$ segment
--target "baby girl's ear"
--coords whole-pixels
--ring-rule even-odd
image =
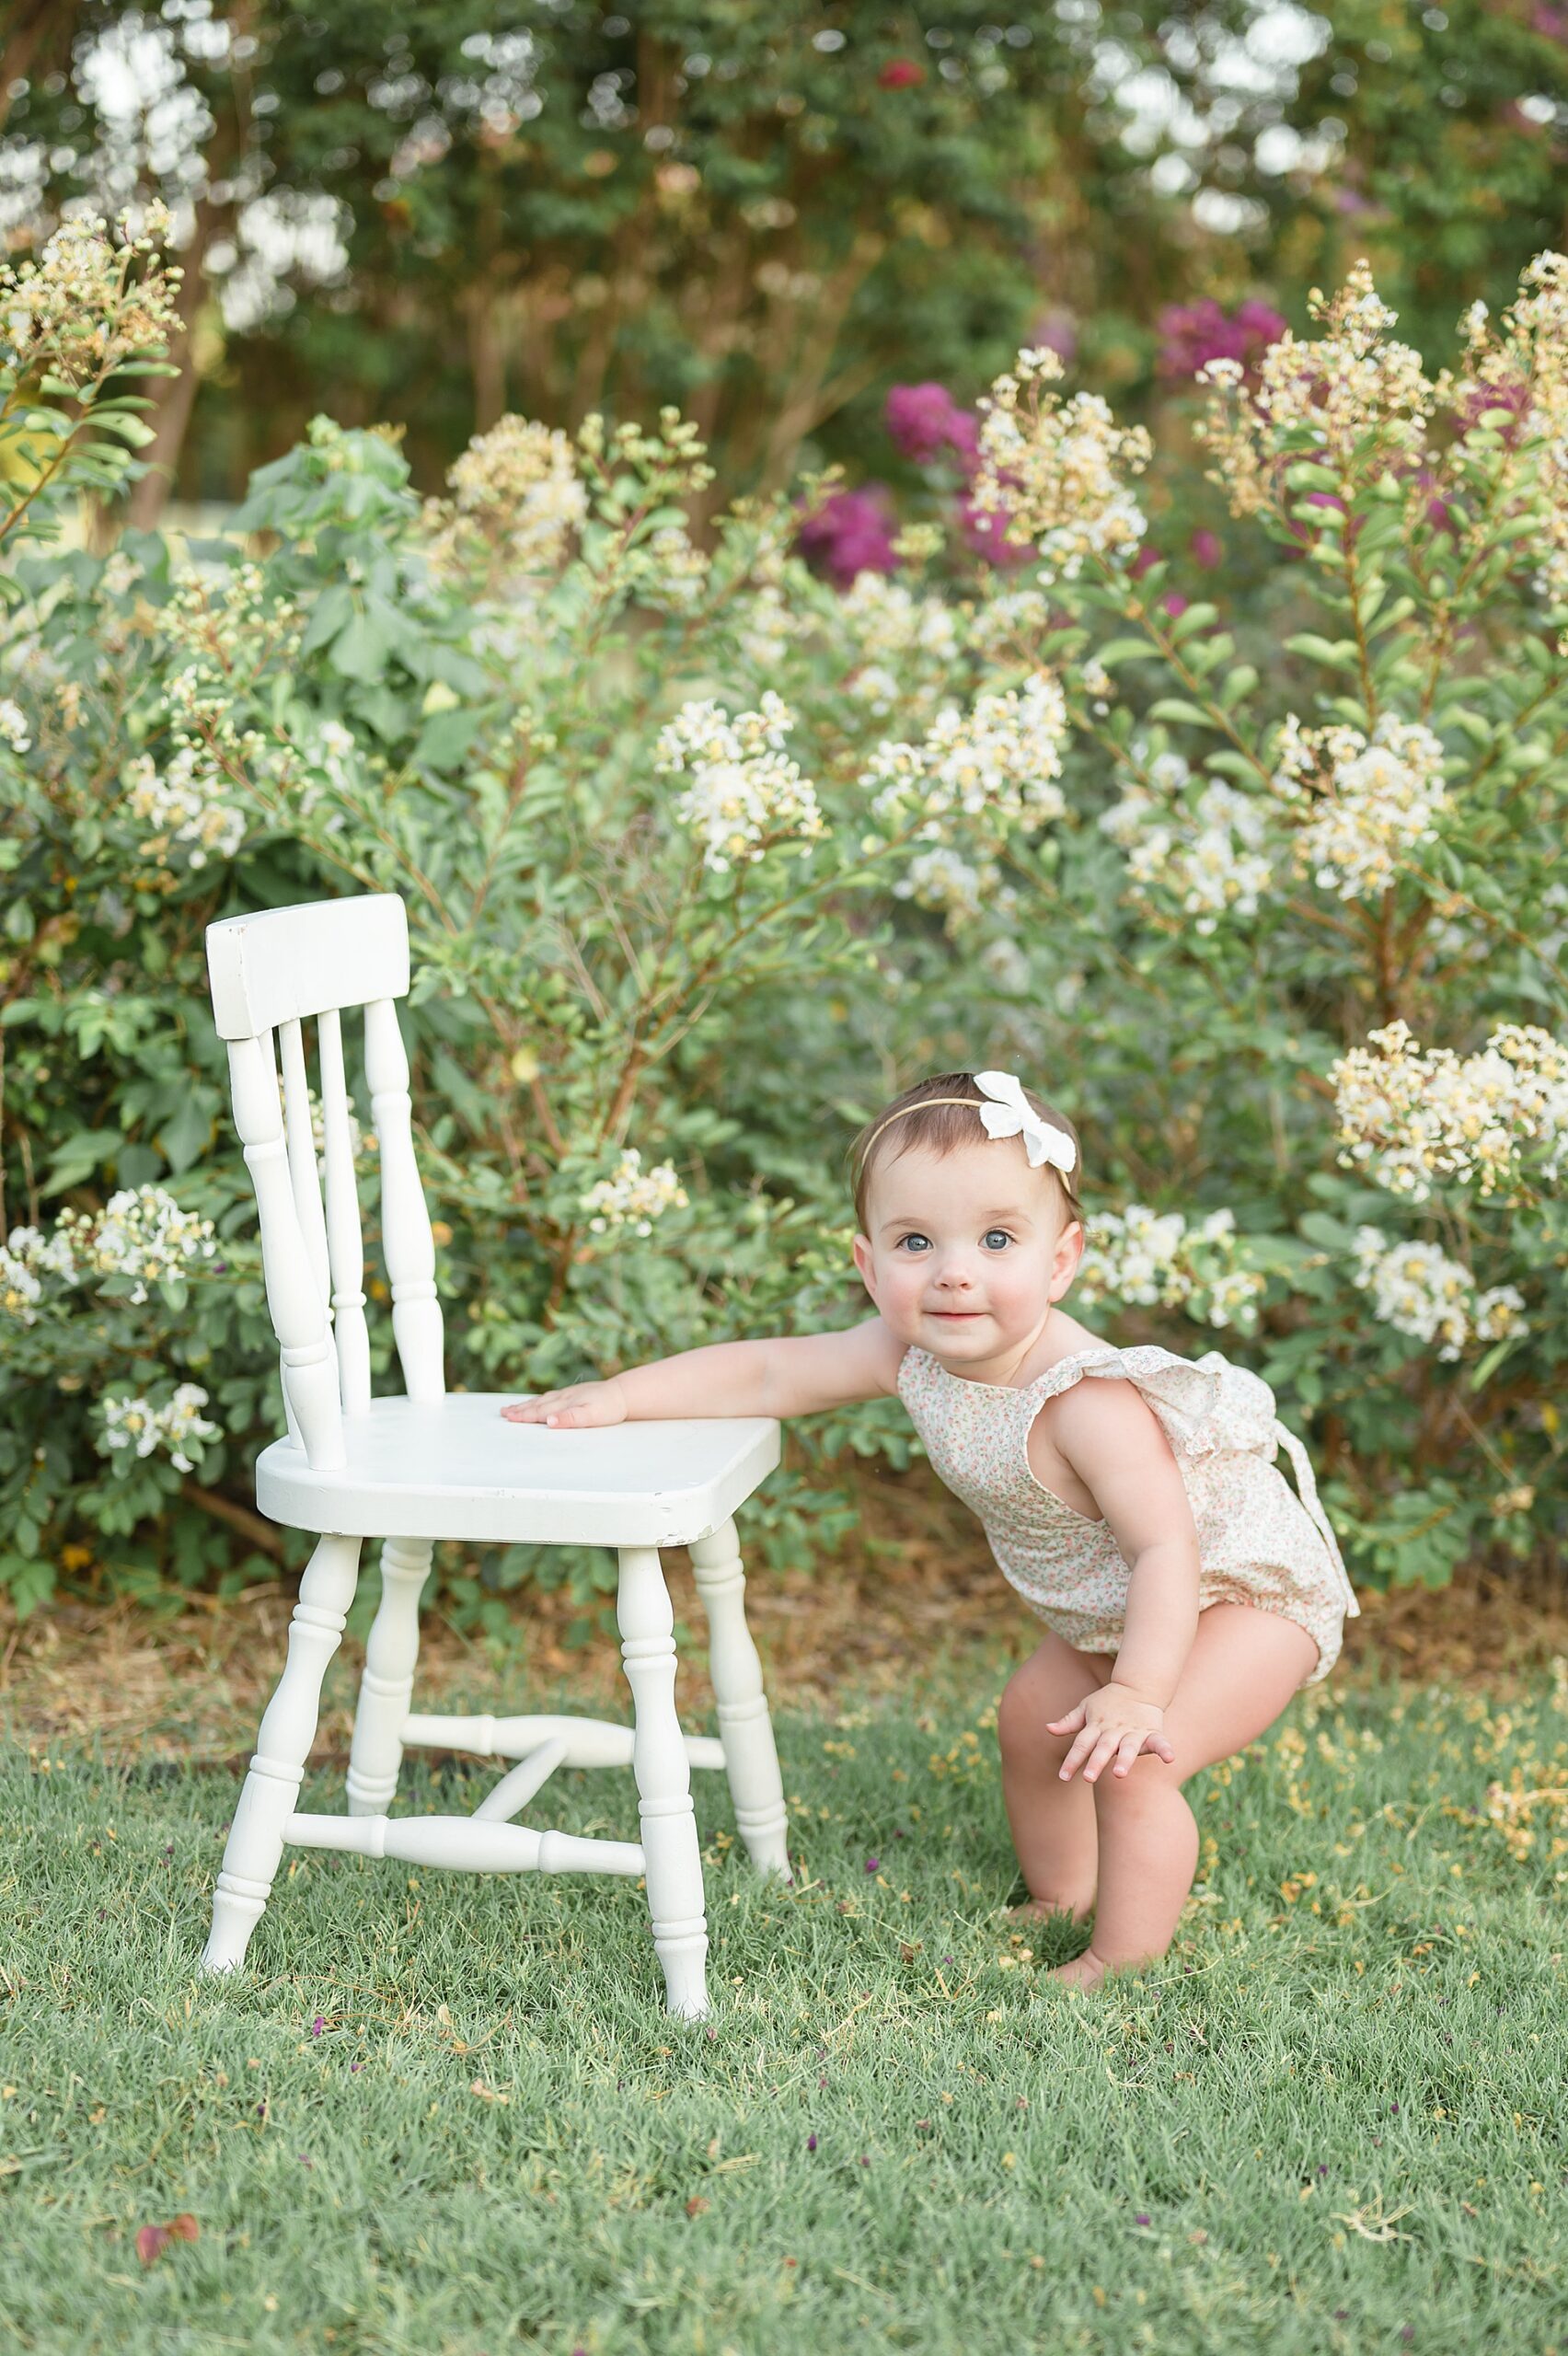
[[[854,1237],[852,1249],[855,1265],[873,1302],[876,1297],[872,1248],[868,1238],[859,1233]]]

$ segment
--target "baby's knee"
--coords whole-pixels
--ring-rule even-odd
[[[998,1744],[1005,1761],[1037,1761],[1064,1754],[1073,1738],[1051,1734],[1048,1721],[1066,1715],[1073,1703],[1060,1700],[1050,1680],[1043,1677],[1032,1663],[1026,1663],[1010,1680],[998,1702],[997,1726]]]
[[[1178,1803],[1182,1811],[1191,1814],[1182,1795],[1182,1778],[1177,1767],[1147,1751],[1136,1758],[1124,1774],[1118,1773],[1113,1763],[1104,1765],[1093,1785],[1097,1808],[1109,1812],[1136,1813],[1143,1810],[1168,1811]]]

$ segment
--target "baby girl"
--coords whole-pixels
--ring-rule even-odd
[[[1083,1988],[1155,1960],[1168,1948],[1195,1871],[1199,1833],[1182,1784],[1260,1737],[1299,1688],[1326,1677],[1339,1654],[1344,1616],[1358,1609],[1300,1443],[1276,1421],[1269,1386],[1213,1351],[1193,1363],[1156,1345],[1114,1349],[1064,1309],[1085,1240],[1075,1181],[1079,1151],[1072,1125],[1009,1073],[947,1073],[909,1089],[869,1125],[855,1147],[856,1266],[877,1313],[843,1333],[719,1344],[516,1403],[502,1411],[510,1419],[580,1429],[632,1419],[807,1414],[897,1393],[941,1479],[978,1514],[999,1567],[1044,1623],[1044,1638],[1008,1683],[997,1714],[1004,1796],[1033,1912],[1094,1916],[1090,1946],[1053,1976]],[[1298,1496],[1273,1461],[1282,1446],[1295,1468]]]

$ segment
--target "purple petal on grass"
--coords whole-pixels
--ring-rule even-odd
[[[813,2132],[808,2137],[806,2147],[808,2152],[814,2153],[818,2146],[818,2139]]]
[[[317,2015],[313,2018],[310,2033],[313,2038],[319,2038],[323,2032],[325,2025],[324,2016]]]
[[[869,1874],[875,1875],[880,1869],[880,1859],[873,1855],[867,1858],[864,1870]]]
[[[1147,2212],[1138,2212],[1135,2218],[1135,2223],[1140,2226],[1147,2226],[1151,2223],[1150,2215]]]

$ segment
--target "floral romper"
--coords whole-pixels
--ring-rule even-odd
[[[1120,1350],[1101,1345],[1063,1359],[1025,1387],[988,1384],[954,1376],[920,1347],[909,1347],[900,1364],[897,1389],[940,1479],[979,1516],[1002,1573],[1048,1626],[1081,1651],[1114,1654],[1122,1639],[1130,1567],[1105,1522],[1082,1516],[1038,1481],[1027,1460],[1030,1429],[1045,1401],[1089,1377],[1130,1380],[1157,1415],[1179,1464],[1195,1524],[1200,1553],[1199,1609],[1229,1600],[1278,1612],[1303,1626],[1319,1645],[1319,1662],[1303,1685],[1326,1678],[1341,1650],[1343,1619],[1360,1612],[1301,1442],[1277,1420],[1274,1393],[1262,1379],[1212,1351],[1194,1363],[1152,1345]],[[1295,1468],[1298,1496],[1273,1461],[1282,1447]]]

